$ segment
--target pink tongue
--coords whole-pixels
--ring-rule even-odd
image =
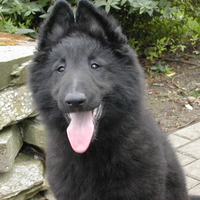
[[[71,121],[67,129],[67,134],[71,145],[73,150],[78,153],[82,153],[86,151],[87,150],[89,146],[93,135],[94,127],[92,113],[92,111],[88,111],[86,112],[82,112],[72,113],[70,114],[71,120]]]

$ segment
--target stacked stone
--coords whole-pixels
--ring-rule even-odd
[[[44,126],[39,122],[33,103],[30,92],[26,84],[27,76],[27,67],[34,51],[34,46],[0,46],[0,200],[24,200],[28,199],[37,200],[49,199],[50,200],[54,199],[52,195],[47,192],[48,186],[45,176],[44,164],[44,160],[41,155],[45,149],[46,145],[46,139]]]

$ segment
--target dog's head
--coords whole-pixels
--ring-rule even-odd
[[[78,4],[75,17],[71,8],[67,2],[63,0],[58,0],[48,18],[42,26],[39,32],[38,48],[31,71],[35,80],[31,80],[31,85],[36,101],[36,102],[43,97],[35,97],[47,94],[52,105],[58,107],[60,112],[64,114],[66,120],[66,124],[69,124],[67,131],[68,137],[72,147],[75,151],[81,153],[86,151],[97,129],[99,122],[106,113],[112,112],[110,120],[119,119],[131,109],[130,104],[139,100],[141,95],[134,89],[140,85],[140,72],[135,54],[128,46],[126,38],[122,33],[121,28],[113,17],[110,16],[100,9],[95,7],[89,0],[81,0]],[[40,100],[38,102],[40,110],[49,106]]]

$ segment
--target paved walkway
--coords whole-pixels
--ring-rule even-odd
[[[200,195],[200,122],[198,123],[190,126],[177,131],[173,133],[169,136],[169,139],[174,147],[175,149],[176,147],[177,154],[181,164],[182,164],[184,171],[186,175],[187,186],[189,191],[189,194],[193,194]]]

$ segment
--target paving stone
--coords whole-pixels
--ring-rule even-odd
[[[195,162],[191,163],[188,165],[184,167],[184,170],[187,175],[191,177],[193,177],[198,180],[200,181],[200,160],[196,160]]]
[[[186,180],[188,191],[189,189],[189,194],[196,195],[200,195],[200,122],[198,123],[193,125],[182,129],[177,131],[170,135],[170,140],[172,144],[176,149],[177,151],[177,155],[181,164],[186,175]]]
[[[46,149],[46,133],[44,125],[34,118],[35,119],[28,119],[23,121],[23,126],[22,124],[23,130],[23,140],[28,143],[36,146],[44,150]]]
[[[190,140],[192,140],[192,141],[197,139],[200,138],[200,122],[195,124],[182,129],[175,132],[175,135],[178,135]]]
[[[173,134],[172,134],[168,136],[168,138],[173,147],[176,148],[180,147],[190,142],[190,140],[183,138]]]
[[[189,194],[194,195],[198,195],[199,197],[200,193],[200,184],[196,185],[198,186],[195,186],[189,190]]]
[[[178,151],[180,152],[187,153],[187,154],[192,156],[197,159],[200,159],[200,139],[197,140],[192,142],[184,146],[179,148]]]
[[[180,162],[182,166],[188,165],[188,164],[193,162],[196,160],[190,156],[185,155],[181,153],[177,152],[177,154],[179,161]]]
[[[194,187],[198,185],[199,183],[199,181],[190,177],[186,176],[186,181],[188,190],[189,190]]]
[[[20,149],[23,144],[22,138],[20,132],[20,131],[17,125],[13,125],[15,126],[7,127],[0,131],[0,172],[5,172],[10,171],[14,163],[15,158],[18,153]]]

